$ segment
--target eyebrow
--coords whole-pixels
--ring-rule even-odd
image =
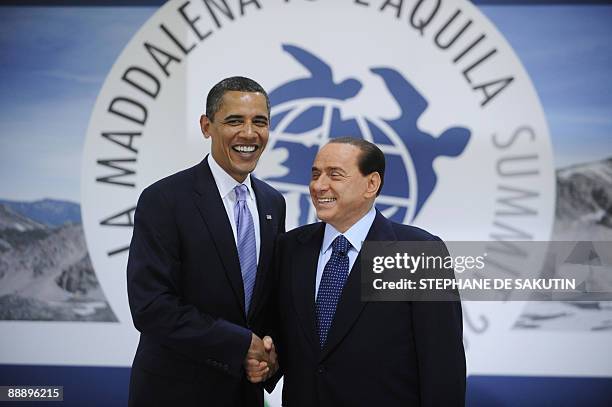
[[[242,115],[232,114],[228,116],[227,116],[222,120],[227,121],[236,120],[240,120],[244,119],[244,116]],[[268,121],[268,117],[263,115],[258,115],[254,117],[253,120],[265,120],[266,122]]]
[[[233,114],[235,115],[230,115],[225,117],[224,120],[225,121],[240,119],[242,119],[245,117],[241,115],[237,115]]]
[[[334,171],[338,171],[344,173],[342,174],[346,174],[346,171],[340,167],[327,167],[323,170],[329,172]],[[312,167],[311,168],[311,172],[317,171],[319,172],[323,171],[319,168],[314,166]]]

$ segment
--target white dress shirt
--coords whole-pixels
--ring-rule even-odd
[[[373,205],[368,212],[358,221],[347,230],[343,235],[349,241],[351,245],[348,252],[349,262],[349,275],[365,239],[372,225],[376,215],[376,211]],[[325,266],[331,257],[332,251],[331,245],[337,236],[342,234],[329,224],[326,224],[323,241],[320,252],[318,262],[316,278],[315,295],[315,301],[318,293],[320,283]]]
[[[237,231],[234,216],[234,208],[236,204],[236,194],[234,190],[240,183],[234,179],[220,167],[211,154],[207,159],[215,182],[227,214],[233,232],[235,243],[237,239]],[[260,242],[260,228],[256,197],[251,185],[250,173],[242,183],[247,186],[248,192],[248,197],[246,200],[247,205],[253,219],[255,232],[257,260],[259,264]]]

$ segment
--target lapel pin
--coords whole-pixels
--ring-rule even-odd
[[[267,220],[271,220],[272,218],[273,217],[269,214],[267,214],[266,217]]]

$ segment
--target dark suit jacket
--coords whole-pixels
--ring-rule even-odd
[[[356,260],[342,293],[328,337],[326,345],[320,350],[315,324],[315,280],[318,258],[324,234],[325,223],[317,223],[295,229],[279,237],[277,249],[278,295],[278,337],[276,341],[280,364],[284,374],[283,405],[293,407],[386,406],[464,406],[465,388],[465,359],[462,341],[462,315],[460,302],[361,302],[360,255]],[[378,212],[366,240],[397,241],[440,240],[419,228],[392,223]]]
[[[244,290],[236,246],[229,220],[208,164],[205,159],[200,164],[156,182],[143,191],[138,202],[127,270],[129,302],[135,327],[142,333],[133,364],[130,388],[130,405],[231,406],[260,406],[264,404],[261,385],[254,385],[246,381],[242,365],[251,341],[251,331],[261,336],[266,333],[267,318],[264,311],[271,289],[270,267],[276,234],[284,232],[285,204],[282,195],[260,180],[251,177],[259,214],[261,242],[257,276],[249,316],[245,315]]]

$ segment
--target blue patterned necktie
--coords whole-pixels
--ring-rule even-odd
[[[248,314],[256,278],[257,264],[255,230],[252,217],[246,201],[248,193],[247,185],[241,184],[234,188],[236,196],[236,203],[234,207],[234,217],[236,225],[237,239],[237,247],[243,282],[245,299],[245,310],[247,316]]]
[[[339,235],[332,243],[332,254],[324,269],[320,283],[316,302],[317,328],[319,337],[320,347],[323,348],[334,317],[335,311],[349,272],[349,259],[347,253],[351,244],[343,235]]]

